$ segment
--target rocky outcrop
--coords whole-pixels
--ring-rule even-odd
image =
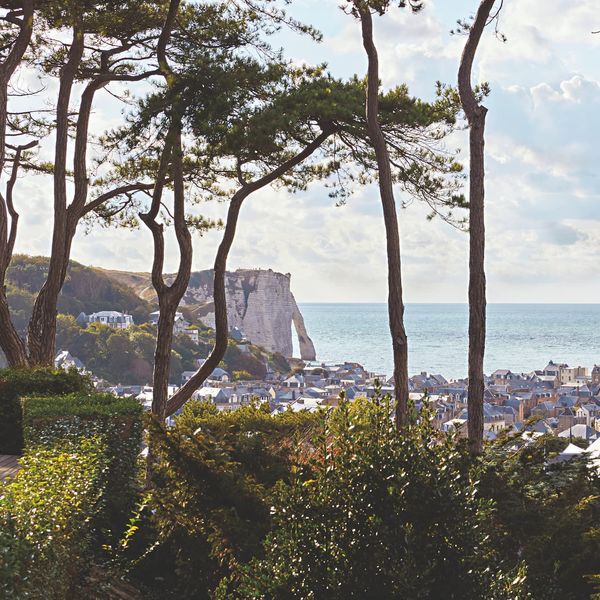
[[[271,270],[238,270],[226,274],[226,291],[229,328],[237,327],[243,331],[249,341],[272,352],[278,352],[289,358],[293,355],[292,334],[292,322],[298,336],[301,359],[308,360],[315,360],[315,348],[306,330],[304,321],[290,288],[290,275],[278,273]],[[213,270],[192,273],[189,286],[182,303],[190,308],[200,320],[208,326],[214,327],[213,280]]]

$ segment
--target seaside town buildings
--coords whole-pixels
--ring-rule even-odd
[[[504,432],[525,435],[532,439],[544,434],[583,440],[590,444],[600,438],[600,365],[590,368],[551,361],[542,368],[526,373],[519,373],[506,369],[497,369],[486,377],[484,413],[484,436],[491,441]],[[371,398],[376,394],[393,394],[393,381],[382,374],[370,372],[358,363],[345,361],[337,363],[308,362],[285,376],[269,371],[264,380],[248,381],[235,381],[231,373],[216,367],[201,389],[195,392],[194,399],[213,402],[219,410],[233,410],[253,402],[268,403],[273,415],[286,410],[299,411],[327,410],[337,404],[342,394],[351,401],[361,397]],[[426,402],[432,411],[436,427],[443,431],[453,431],[465,437],[468,412],[468,383],[466,379],[448,380],[442,374],[422,372],[409,378],[410,398],[418,410]],[[77,320],[81,323],[101,322],[115,328],[124,328],[134,323],[131,316],[115,311],[104,311],[88,315],[82,314]],[[149,409],[153,391],[146,381],[134,386],[109,385],[104,388],[118,395],[134,395]],[[61,350],[56,359],[56,366],[85,370],[85,366],[66,350]],[[231,332],[231,338],[243,352],[250,348],[243,333],[237,328]],[[190,335],[191,325],[177,312],[176,332]],[[171,382],[170,394],[192,377],[193,371],[184,371],[180,381]],[[156,323],[159,315],[157,311],[150,315],[150,323]],[[195,368],[201,366],[205,358],[197,358]]]

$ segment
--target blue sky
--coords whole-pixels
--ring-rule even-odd
[[[474,69],[475,80],[490,82],[492,93],[485,103],[489,109],[486,148],[487,170],[488,293],[490,302],[597,302],[600,297],[600,150],[600,36],[590,32],[600,27],[597,3],[591,0],[554,0],[550,11],[546,0],[506,0],[499,27],[509,40],[503,45],[487,30]],[[386,269],[383,226],[378,195],[374,187],[358,190],[345,207],[335,207],[324,189],[316,185],[304,193],[291,196],[281,191],[267,190],[246,201],[229,265],[233,268],[262,267],[292,273],[292,288],[299,301],[386,301]],[[384,87],[406,82],[414,95],[431,98],[436,80],[454,84],[464,37],[449,35],[457,19],[468,17],[478,5],[475,0],[425,1],[425,10],[416,16],[397,8],[374,22]],[[439,221],[427,222],[425,208],[414,204],[400,213],[405,295],[408,302],[465,302],[468,263],[466,235]],[[366,70],[357,22],[338,8],[339,0],[297,0],[290,9],[293,15],[318,27],[325,37],[320,45],[287,33],[276,38],[293,60],[310,63],[327,62],[332,73],[343,78]],[[150,237],[147,231],[127,232],[104,230],[77,234],[72,257],[86,264],[139,271],[150,271]],[[51,211],[38,179],[24,181],[26,208],[17,250],[30,253],[48,253]],[[194,269],[211,267],[220,234],[215,232],[195,241]],[[115,125],[119,116],[101,102],[96,107],[97,124]],[[467,152],[465,132],[457,134],[449,143]],[[207,213],[221,215],[225,206],[206,206]]]

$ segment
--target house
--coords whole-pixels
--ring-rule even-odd
[[[510,370],[502,369],[498,369],[491,374],[491,378],[493,381],[494,385],[505,385],[509,382],[519,377],[515,374],[513,374]]]
[[[153,398],[153,386],[143,386],[136,398],[143,406],[147,410],[151,410]],[[168,397],[170,397],[177,391],[178,387],[170,384],[167,389]]]
[[[192,376],[197,372],[195,371],[183,371],[181,377],[181,384],[183,385],[192,378]]]
[[[247,342],[246,337],[242,330],[237,327],[232,327],[229,332],[229,336],[234,340],[239,343],[243,342]]]
[[[184,318],[182,312],[176,312],[175,315],[173,332],[177,334],[183,332],[185,328],[189,326],[189,324]],[[158,325],[160,315],[160,311],[155,311],[149,314],[149,322],[153,325]]]
[[[86,370],[85,366],[81,360],[71,355],[68,350],[61,350],[55,358],[54,363],[56,368],[61,368],[67,370],[73,368],[81,372],[85,372]]]
[[[303,375],[298,373],[289,377],[282,382],[283,387],[289,388],[293,388],[297,389],[305,387],[305,383]]]
[[[214,382],[217,381],[222,383],[226,383],[230,381],[230,376],[228,372],[221,368],[217,367],[212,372],[206,379]],[[197,369],[200,369],[206,361],[206,359],[196,359],[195,362]],[[185,374],[186,378],[187,377],[186,381],[191,377],[190,373],[193,374],[193,372],[187,371],[182,374],[182,380]]]
[[[497,407],[486,403],[485,402],[483,407],[484,419],[484,432],[496,433],[500,432],[506,429],[506,423],[503,411],[499,411]],[[468,408],[463,408],[458,415],[458,419],[464,420],[468,420]]]
[[[575,424],[569,428],[562,431],[558,433],[558,436],[564,438],[580,438],[584,439],[589,442],[592,442],[599,438],[600,433],[594,429],[590,427],[585,424]]]
[[[570,427],[578,423],[579,422],[573,409],[569,407],[561,409],[557,416],[558,420],[558,427],[561,431]]]
[[[556,364],[551,359],[542,372],[542,375],[547,376],[551,376],[560,381],[560,375],[562,367],[567,369],[568,365],[563,363],[561,364]]]
[[[259,402],[260,403],[270,402],[273,398],[269,390],[268,390],[263,387],[252,387],[250,389],[251,399]]]
[[[576,383],[577,381],[584,380],[588,377],[588,368],[579,366],[577,367],[570,367],[566,366],[561,368],[559,377],[562,384]]]
[[[230,381],[230,377],[228,373],[224,369],[217,367],[212,371],[211,375],[208,376],[207,381],[216,381],[225,383]]]
[[[577,408],[575,413],[577,417],[582,419],[581,422],[585,423],[589,427],[594,427],[596,419],[600,418],[600,408],[597,404],[593,403],[585,403],[587,404],[582,404]]]
[[[467,422],[466,418],[455,418],[450,420],[443,423],[442,427],[442,431],[446,433],[453,432],[457,432],[459,436],[463,438],[467,436]]]
[[[277,403],[281,403],[288,404],[293,402],[302,395],[299,390],[292,389],[288,391],[286,390],[281,390],[277,391],[274,400]]]
[[[173,333],[177,335],[182,334],[187,335],[194,343],[199,344],[199,333],[197,328],[186,321],[186,320],[181,312],[176,312],[174,320]],[[160,311],[155,311],[149,314],[149,322],[153,325],[157,326],[160,314]]]
[[[565,449],[559,454],[553,458],[548,461],[549,464],[553,464],[570,460],[576,457],[580,457],[586,453],[586,450],[575,445],[570,442]]]
[[[233,394],[231,389],[225,388],[220,388],[205,386],[195,391],[193,395],[194,398],[203,401],[209,401],[215,404],[227,404],[231,403]]]
[[[221,368],[215,368],[210,375],[206,378],[207,381],[228,383],[229,379],[229,375],[226,371]],[[192,376],[198,371],[183,371],[181,377],[181,384],[183,385],[192,378]]]
[[[295,412],[307,411],[308,412],[315,412],[321,409],[322,405],[322,401],[320,399],[304,397],[300,397],[299,399],[293,402],[289,405],[292,411]]]
[[[548,401],[544,401],[539,403],[531,410],[530,415],[536,417],[545,418],[554,416],[556,407],[555,403]]]
[[[79,325],[86,327],[92,323],[98,323],[116,329],[126,329],[134,325],[134,321],[132,315],[116,311],[111,310],[107,311],[100,311],[89,315],[83,312],[80,313],[76,320]]]

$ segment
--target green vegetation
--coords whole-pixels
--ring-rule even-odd
[[[140,324],[147,322],[149,314],[154,310],[153,304],[141,299],[132,289],[116,281],[100,269],[84,266],[74,261],[70,261],[66,279],[59,298],[58,305],[59,313],[76,317],[82,312],[91,313],[103,310],[119,310],[133,315],[135,323]],[[48,257],[36,257],[17,255],[12,260],[7,273],[7,294],[12,315],[17,329],[22,332],[26,330],[35,298],[47,277],[49,261]]]
[[[69,395],[28,397],[22,400],[25,437],[25,450],[21,462],[21,469],[13,481],[5,482],[0,489],[0,594],[3,598],[51,600],[80,597],[76,591],[85,573],[106,545],[110,545],[121,535],[135,502],[138,491],[138,456],[141,445],[141,406],[135,401],[89,391]],[[35,385],[47,374],[35,372],[31,379]],[[77,373],[67,373],[68,377],[86,382]],[[27,380],[27,373],[19,373],[21,384]]]
[[[25,446],[28,450],[39,447],[51,447],[65,443],[76,443],[82,439],[100,439],[107,464],[104,485],[102,524],[98,526],[107,533],[111,530],[118,534],[135,502],[137,458],[141,448],[142,422],[142,407],[134,398],[118,398],[110,394],[91,393],[87,394],[78,393],[59,397],[46,396],[28,397],[23,400],[23,415]]]
[[[78,325],[72,316],[59,316],[57,323],[57,347],[67,349],[84,363],[87,369],[97,376],[115,384],[143,384],[151,382],[156,339],[156,328],[149,324],[122,329],[113,329],[105,325],[93,323],[85,328]],[[186,335],[175,335],[171,361],[171,380],[177,383],[181,382],[181,375],[184,370],[195,370],[195,360],[206,355],[210,351],[211,344],[206,333],[197,345]]]
[[[495,503],[489,526],[496,532],[499,550],[510,564],[516,560],[515,548],[519,548],[519,558],[527,564],[528,586],[535,598],[547,600],[577,600],[590,597],[597,588],[593,585],[593,576],[600,574],[600,477],[597,469],[590,469],[586,462],[578,459],[548,465],[547,461],[563,448],[557,447],[557,438],[553,436],[542,436],[533,445],[514,450],[515,446],[523,443],[519,438],[509,438],[487,448],[478,473],[481,493]],[[568,440],[560,440],[563,447]]]
[[[59,299],[59,315],[57,321],[56,348],[68,350],[83,362],[89,371],[113,384],[143,384],[151,382],[156,341],[156,328],[147,323],[149,314],[156,309],[154,305],[142,299],[128,286],[120,283],[99,269],[83,266],[71,260],[66,282]],[[12,315],[18,330],[25,333],[37,291],[45,279],[49,259],[42,257],[29,257],[20,255],[13,258],[8,274],[7,294]],[[286,373],[291,369],[286,359],[278,353],[269,353],[256,346],[248,345],[248,352],[242,352],[236,343],[231,340],[221,366],[230,373],[238,371],[243,375],[238,379],[261,379],[265,377],[268,364],[275,372]],[[199,332],[199,343],[195,344],[186,334],[174,335],[171,359],[171,383],[180,383],[183,371],[196,370],[195,359],[207,357],[214,343],[214,332],[199,322],[194,322],[191,312],[184,309],[185,316]],[[126,330],[117,330],[98,324],[83,328],[76,323],[75,318],[81,312],[88,313],[115,308],[133,315],[136,325]]]
[[[40,367],[35,369],[8,369],[0,370],[0,454],[20,454],[23,448],[23,435],[21,398],[27,395],[36,394],[44,394],[58,396],[72,393],[87,394],[93,389],[90,380],[75,371],[65,371],[61,369],[52,369]]]
[[[315,440],[309,461],[297,466],[289,482],[279,487],[273,501],[272,528],[264,543],[264,556],[255,558],[221,584],[218,596],[222,598],[323,598],[332,599],[392,598],[505,599],[526,597],[519,565],[509,570],[496,552],[486,524],[490,514],[490,504],[478,495],[476,482],[470,473],[468,455],[465,448],[434,429],[425,413],[421,414],[420,424],[408,428],[404,435],[399,435],[391,420],[392,406],[388,398],[380,402],[360,401],[353,404],[342,402],[332,415],[322,435]]]
[[[68,350],[83,362],[88,370],[112,383],[131,384],[142,384],[152,381],[152,373],[156,340],[156,328],[149,324],[134,326],[124,330],[116,330],[102,324],[92,324],[85,328],[80,327],[71,316],[58,316],[57,346]],[[248,352],[243,352],[234,341],[230,340],[229,345],[221,366],[231,374],[236,371],[246,371],[248,378],[263,379],[267,371],[267,361],[275,371],[287,373],[290,366],[281,354],[269,354],[255,346],[249,346]],[[196,367],[195,359],[207,357],[213,344],[213,331],[203,328],[199,333],[198,345],[185,334],[174,335],[170,372],[171,382],[180,384],[182,371],[194,371]]]
[[[141,551],[152,548],[136,566],[134,575],[162,598],[521,598],[526,598],[521,565],[507,564],[496,550],[487,524],[493,507],[479,495],[466,449],[433,429],[426,417],[403,437],[393,428],[389,400],[344,402],[331,415],[287,412],[272,418],[266,408],[250,407],[219,415],[211,404],[189,403],[171,431],[155,425],[159,466]]]
[[[21,460],[22,469],[14,481],[0,486],[0,597],[18,600],[63,600],[74,596],[74,591],[87,564],[93,538],[92,523],[102,508],[106,461],[100,440],[87,438],[68,443],[64,441],[49,448],[37,448],[28,452]]]
[[[233,412],[218,413],[213,405],[191,401],[187,404],[173,429],[166,430],[155,423],[154,430],[159,461],[155,478],[156,487],[150,504],[151,516],[143,533],[152,549],[137,566],[136,575],[161,598],[209,598],[222,577],[231,573],[239,563],[245,563],[261,552],[262,541],[272,525],[270,511],[274,488],[290,480],[297,448],[311,438],[314,430],[322,426],[322,416],[305,413],[286,413],[272,418],[266,408],[246,407]]]
[[[575,600],[592,597],[600,572],[599,555],[600,477],[581,460],[547,465],[560,449],[555,438],[543,438],[526,447],[520,438],[505,438],[488,447],[482,459],[472,460],[466,445],[434,428],[427,412],[400,434],[393,425],[390,398],[345,402],[330,412],[270,414],[267,406],[248,406],[232,412],[218,412],[213,404],[189,401],[171,429],[150,420],[156,462],[152,493],[141,496],[136,485],[136,457],[140,449],[141,409],[135,401],[94,393],[33,397],[23,399],[26,449],[22,472],[0,493],[0,594],[16,598],[72,598],[89,566],[110,558],[105,548],[120,549],[112,568],[125,569],[146,598],[225,599],[363,598],[406,599],[429,598]],[[141,513],[127,521],[137,498],[144,505]]]

